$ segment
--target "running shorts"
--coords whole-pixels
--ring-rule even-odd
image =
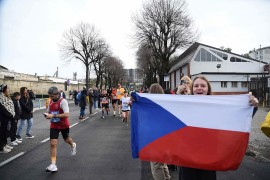
[[[50,139],[58,139],[59,135],[60,131],[61,132],[63,139],[67,139],[69,136],[69,128],[63,129],[59,129],[51,128],[50,131]]]

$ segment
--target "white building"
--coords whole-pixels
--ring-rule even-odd
[[[261,77],[265,75],[264,69],[264,65],[268,63],[258,60],[249,58],[233,53],[225,51],[220,49],[196,42],[192,45],[184,52],[173,62],[171,62],[172,66],[169,72],[169,77],[170,88],[173,89],[177,88],[180,84],[180,79],[183,75],[187,75],[193,79],[197,76],[204,76],[210,81],[212,88],[213,94],[241,94],[246,93],[250,90],[249,87],[249,83],[252,77]]]
[[[254,48],[254,50],[249,52],[249,55],[251,58],[263,61],[267,63],[270,63],[270,46],[266,47],[260,48],[256,50]]]

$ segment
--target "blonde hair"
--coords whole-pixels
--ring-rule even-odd
[[[164,90],[163,89],[158,83],[155,83],[151,85],[150,88],[149,93],[156,94],[164,94]]]
[[[183,76],[180,80],[182,81],[183,80],[188,82],[190,90],[192,87],[192,80],[187,76]],[[179,84],[177,91],[176,95],[177,94],[183,94],[183,92],[180,92],[180,86]]]

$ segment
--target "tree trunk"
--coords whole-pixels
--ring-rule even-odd
[[[86,65],[86,88],[88,91],[89,87],[89,65]]]
[[[96,85],[97,89],[100,81],[100,77],[101,76],[97,75]]]

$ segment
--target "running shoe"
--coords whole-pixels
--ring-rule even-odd
[[[76,143],[73,143],[73,147],[71,149],[71,155],[76,155]]]
[[[51,165],[47,167],[45,171],[48,172],[54,172],[58,171],[58,169],[56,165],[55,164],[51,164]]]

